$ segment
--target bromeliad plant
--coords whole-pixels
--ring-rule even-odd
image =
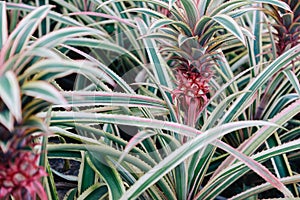
[[[271,7],[288,13],[289,6],[281,1],[264,0],[202,1],[119,0],[101,1],[54,0],[50,1],[35,1],[41,4],[56,4],[56,12],[50,11],[50,6],[35,7],[22,4],[2,3],[2,17],[7,8],[19,14],[34,10],[24,18],[14,30],[1,40],[2,78],[5,92],[0,93],[3,104],[2,119],[11,123],[0,122],[7,133],[1,147],[8,148],[15,140],[13,134],[21,126],[28,136],[50,133],[59,140],[59,144],[47,143],[47,137],[43,137],[41,163],[49,174],[42,182],[49,199],[58,199],[56,184],[53,173],[66,181],[78,184],[67,192],[65,199],[219,199],[230,198],[234,199],[280,197],[292,198],[298,196],[299,169],[295,167],[300,160],[296,150],[300,148],[299,134],[299,123],[300,103],[296,80],[299,79],[299,45],[295,45],[270,59],[269,52],[263,52],[265,45],[276,44],[276,40],[261,40],[260,35],[265,34],[267,26],[262,20],[263,12]],[[79,174],[67,175],[57,172],[54,166],[49,166],[46,161],[57,158],[80,161]],[[72,91],[64,91],[56,80],[72,73],[80,74],[76,78]],[[272,96],[261,114],[262,100],[271,90]],[[295,70],[292,76],[283,77],[281,71],[291,68],[291,62]],[[9,103],[17,99],[20,106],[19,111]],[[258,175],[257,182],[248,181],[254,172]],[[30,137],[25,137],[22,148],[29,144]],[[249,52],[244,58],[240,58],[239,52]],[[11,99],[8,91],[18,91]],[[34,183],[45,173],[38,173]],[[84,58],[84,62],[73,59],[77,57]],[[6,30],[5,22],[1,29]],[[137,80],[133,85],[130,79]],[[20,160],[16,155],[16,164]]]
[[[247,35],[251,35],[248,31],[239,27],[237,23],[232,17],[237,17],[247,10],[236,11],[235,9],[249,4],[249,2],[240,2],[238,1],[228,2],[217,9],[213,9],[214,3],[209,4],[209,2],[203,1],[170,1],[169,4],[162,2],[153,2],[158,11],[153,10],[146,8],[137,8],[131,9],[128,11],[149,14],[157,20],[150,25],[149,32],[146,37],[157,39],[161,42],[161,52],[168,52],[173,54],[170,58],[170,63],[176,71],[175,75],[177,84],[177,88],[172,92],[173,98],[177,103],[177,107],[184,112],[184,123],[194,127],[201,113],[208,103],[209,83],[213,74],[212,70],[216,64],[216,61],[221,54],[219,50],[222,44],[236,38],[240,40],[244,43],[244,31]],[[219,37],[214,37],[227,30],[228,33]],[[155,32],[158,28],[162,31]]]
[[[217,4],[217,2],[211,3],[204,1],[176,1],[172,3],[160,5],[165,10],[170,9],[166,16],[162,16],[158,13],[151,12],[160,18],[151,25],[150,31],[161,30],[157,33],[152,34],[153,37],[161,36],[162,52],[166,51],[175,55],[170,57],[170,63],[175,69],[175,75],[177,87],[172,93],[174,102],[177,102],[177,108],[184,112],[184,123],[194,128],[201,113],[207,105],[209,100],[208,95],[210,91],[209,87],[209,83],[213,75],[213,70],[217,64],[217,60],[223,55],[220,49],[224,43],[234,39],[239,39],[244,45],[245,41],[244,34],[251,35],[246,29],[242,29],[234,19],[246,12],[246,8],[238,11],[236,9],[250,4],[249,2],[235,1]],[[147,9],[135,9],[138,11],[149,12]]]
[[[292,0],[285,0],[284,2],[288,5],[290,6],[291,11],[286,11],[288,10],[281,9],[275,6],[270,6],[267,13],[271,18],[271,25],[273,29],[274,27],[274,35],[275,39],[274,43],[275,43],[274,51],[276,54],[276,56],[279,56],[291,48],[299,44],[299,37],[300,29],[299,25],[300,9],[298,1]]]
[[[93,73],[93,77],[102,77],[103,72],[97,69],[89,63],[85,62],[86,71],[79,71],[83,64],[81,61],[74,62],[70,61],[55,48],[63,41],[74,36],[79,37],[85,35],[94,35],[101,34],[101,32],[83,27],[77,22],[68,17],[60,18],[60,14],[50,11],[52,6],[42,6],[37,8],[21,4],[0,2],[1,29],[0,46],[0,121],[1,138],[0,145],[0,199],[36,199],[37,195],[40,199],[48,199],[41,182],[41,178],[47,176],[47,173],[51,173],[47,168],[46,154],[47,150],[45,146],[48,137],[50,133],[47,119],[38,117],[37,114],[43,111],[51,111],[51,105],[55,105],[64,109],[68,103],[61,93],[59,85],[55,84],[55,80],[77,71],[88,76]],[[57,22],[74,26],[40,34],[39,29],[51,30],[47,27],[39,27],[47,16]],[[14,27],[9,31],[10,22],[21,17],[20,12],[15,15],[8,15],[9,10],[16,10],[27,12],[25,17]]]
[[[284,1],[291,7],[291,11],[284,10],[279,8],[275,6],[266,6],[268,10],[266,13],[270,19],[268,22],[272,31],[270,37],[271,39],[267,46],[273,50],[270,56],[274,59],[285,53],[285,52],[299,44],[300,34],[300,28],[299,24],[300,10],[298,1]],[[293,86],[295,90],[299,93],[299,82],[297,77],[297,73],[299,73],[296,62],[298,58],[296,58],[293,60],[284,67],[279,70],[270,80],[267,86],[268,89],[262,97],[259,107],[259,111],[256,113],[255,118],[259,119],[264,117],[268,110],[268,103],[272,98],[272,94],[276,94],[276,90],[283,87],[279,83],[284,80],[286,76],[290,82]],[[278,99],[281,95],[278,95],[277,98]]]

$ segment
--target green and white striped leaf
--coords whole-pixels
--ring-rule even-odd
[[[227,122],[231,121],[240,115],[243,110],[247,108],[247,105],[249,105],[249,102],[253,96],[257,91],[264,84],[268,81],[269,77],[271,77],[275,74],[281,69],[291,62],[295,57],[299,55],[300,49],[300,45],[298,45],[289,50],[279,57],[269,65],[260,73],[253,80],[244,90],[247,91],[251,91],[241,95],[233,104],[230,109],[226,112],[222,119],[222,122]]]
[[[152,136],[156,135],[157,134],[153,131],[149,130],[144,130],[146,131],[141,131],[134,135],[130,140],[126,146],[121,157],[119,158],[118,162],[122,162],[122,160],[126,154],[128,154],[131,150],[133,148],[144,140]]]
[[[205,122],[201,130],[203,131],[213,127],[213,126],[217,121],[217,120],[221,118],[221,117],[224,113],[229,104],[232,103],[233,99],[236,98],[244,92],[238,92],[236,93],[235,93],[226,97],[225,99],[221,101],[213,111],[209,117]]]
[[[247,190],[236,195],[228,199],[233,200],[246,199],[249,197],[262,193],[266,192],[274,187],[269,183],[265,183],[263,184],[262,184]],[[299,183],[300,181],[300,174],[296,175],[279,179],[280,181],[281,182],[286,185],[295,183]],[[296,196],[295,198],[292,199],[296,199]],[[288,199],[290,199],[289,197]]]
[[[250,155],[264,143],[272,134],[277,128],[271,126],[269,127],[264,127],[259,130],[248,139],[243,142],[239,147],[238,150],[242,152],[247,155]],[[288,107],[283,110],[279,113],[273,118],[270,121],[279,125],[283,125],[289,120],[300,112],[300,100],[296,100],[295,102]],[[225,168],[232,164],[235,160],[234,157],[230,156],[219,166],[219,168],[215,171],[213,176],[217,174]]]
[[[146,14],[146,15],[154,17],[161,19],[166,18],[166,16],[162,14],[161,13],[151,9],[145,8],[131,8],[133,9],[128,9],[124,11],[124,13],[127,12],[134,12]]]
[[[53,76],[62,72],[68,72],[68,74],[75,73],[82,74],[88,77],[96,77],[100,79],[105,79],[107,76],[92,63],[88,61],[84,60],[77,60],[76,62],[67,60],[61,60],[49,59],[47,60],[43,60],[36,63],[28,68],[20,77],[21,80],[26,80],[27,77],[41,72],[44,73],[49,73]]]
[[[204,132],[186,143],[173,152],[157,165],[154,167],[143,176],[123,195],[121,199],[124,200],[130,198],[134,199],[138,197],[141,193],[147,189],[165,175],[182,162],[195,153],[218,138],[227,134],[233,131],[252,126],[266,125],[268,126],[273,124],[262,121],[246,121],[242,122],[234,122],[230,123],[217,127],[216,127]]]
[[[188,36],[192,36],[193,34],[191,29],[186,23],[179,21],[172,20],[170,19],[164,19],[166,18],[157,20],[150,26],[149,31],[149,32],[153,32],[158,29],[164,26],[169,25],[173,25],[178,27],[178,31],[180,30],[184,31],[184,33]],[[158,37],[157,39],[159,39]]]
[[[225,168],[216,176],[210,179],[209,181],[198,195],[199,198],[213,198],[220,194],[223,191],[229,186],[228,183],[237,180],[250,170],[251,169],[247,167],[244,162],[240,161],[236,163],[229,166]],[[292,152],[298,149],[300,146],[299,140],[294,140],[296,141],[289,142],[284,144],[261,152],[255,155],[254,155],[250,157],[258,162],[262,163],[272,158],[273,157],[287,153]]]
[[[273,0],[249,0],[255,3],[262,3],[269,4],[280,7],[281,8],[282,8],[291,12],[289,5],[283,1]]]
[[[84,191],[81,195],[77,197],[77,200],[88,200],[103,199],[107,194],[108,196],[108,189],[106,185],[102,183],[96,183]]]
[[[141,106],[145,107],[158,108],[162,109],[167,107],[166,106],[165,102],[159,99],[154,98],[142,95],[111,92],[86,91],[76,91],[72,92],[63,92],[62,94],[69,103],[70,105],[75,106],[85,106],[102,105],[125,106],[131,107],[135,106],[139,107]]]
[[[5,1],[1,1],[0,4],[0,19],[1,17],[0,24],[0,33],[1,31],[0,40],[0,48],[1,50],[4,44],[5,43],[6,43],[8,36],[8,29],[7,22],[6,7],[6,3]]]
[[[93,18],[86,15],[80,15],[78,19],[75,20],[75,19],[70,18],[71,14],[82,11],[83,8],[78,7],[77,0],[77,2],[71,1],[58,0],[54,0],[52,1],[56,3],[60,6],[63,7],[67,10],[69,10],[65,12],[68,13],[68,16],[64,15],[63,17],[65,17],[69,18],[73,20],[81,26],[79,23],[86,24],[94,24],[97,29],[105,32],[104,27],[100,25],[95,24],[96,22],[97,21]],[[85,6],[87,7],[87,2],[82,2],[82,4],[86,4]],[[91,1],[91,5],[92,7],[92,3]],[[76,3],[77,5],[75,5]],[[83,5],[82,7],[84,7]]]
[[[198,20],[194,28],[194,33],[199,36],[204,32],[205,29],[206,31],[206,26],[212,19],[212,18],[208,16],[204,16],[199,19],[201,20]]]
[[[47,15],[50,9],[50,6],[41,6],[35,10],[30,13],[18,23],[18,25],[10,35],[8,39],[8,41],[12,42],[12,46],[10,48],[10,57],[18,53],[28,46],[28,42],[30,38],[39,25],[42,21]]]
[[[53,173],[54,174],[63,179],[69,181],[77,182],[78,181],[78,177],[73,175],[67,175],[57,171],[55,169],[51,169]]]
[[[40,38],[36,41],[34,43],[31,48],[36,47],[46,47],[51,48],[57,46],[57,45],[62,43],[68,39],[68,38],[84,36],[91,35],[97,35],[99,36],[104,35],[102,32],[95,29],[90,28],[86,27],[67,27],[69,28],[64,28],[57,30],[53,31],[50,33]]]
[[[88,144],[84,145],[80,144],[49,144],[48,146],[49,158],[65,158],[72,159],[81,160],[81,152],[79,151],[87,151],[92,152],[98,155],[111,157],[115,159],[118,159],[122,154],[122,152],[117,150],[110,146],[106,145],[96,145]],[[134,166],[138,168],[143,172],[149,171],[151,168],[147,163],[142,161],[138,158],[131,155],[127,155],[124,157],[124,161],[125,161],[135,165]]]
[[[271,118],[272,118],[277,114],[281,112],[284,108],[298,99],[299,99],[299,95],[296,93],[290,93],[292,94],[287,94],[282,96],[271,105],[270,109],[267,110],[269,111],[265,114],[266,118],[265,116],[266,119]]]
[[[198,20],[199,16],[199,14],[197,8],[196,3],[195,1],[185,0],[181,0],[181,2],[184,8],[185,15],[189,17],[185,20],[187,20],[190,27],[194,27]]]
[[[268,169],[258,162],[247,156],[237,150],[236,150],[227,144],[219,140],[215,143],[215,145],[224,150],[228,152],[235,157],[241,161],[246,165],[252,170],[255,172],[261,177],[268,182],[275,188],[276,188],[283,193],[285,197],[289,197],[290,198],[294,197],[292,193],[290,192],[288,188],[286,188],[284,184],[279,181]]]
[[[169,0],[169,9],[171,10],[174,4],[177,0]]]
[[[52,112],[51,123],[58,125],[60,124],[79,123],[90,124],[107,123],[127,125],[150,128],[167,130],[179,133],[179,134],[191,137],[195,137],[197,135],[202,133],[199,130],[182,124],[154,119],[144,118],[126,115],[103,114],[93,113],[83,113],[75,112],[69,111],[71,112]],[[41,113],[39,116],[43,117],[44,113]]]
[[[74,189],[70,189],[66,194],[67,195],[65,195],[63,200],[72,200],[76,199],[77,188],[72,188]]]
[[[91,151],[89,151],[87,160],[90,166],[102,177],[103,177],[109,189],[110,199],[119,199],[125,191],[125,188],[122,180],[119,173],[118,174],[117,170],[111,161],[110,161],[105,157],[95,153]]]
[[[230,16],[233,16],[229,14],[235,11],[238,12],[243,12],[248,9],[245,7],[251,3],[248,1],[241,0],[227,1],[224,2],[223,0],[215,0],[210,2],[212,2],[212,4],[210,4],[207,12],[208,12],[210,16],[214,16],[220,14],[226,14]]]
[[[166,61],[163,59],[158,49],[158,47],[152,39],[145,38],[143,39],[146,49],[156,79],[152,78],[152,76],[149,71],[149,74],[155,83],[159,88],[159,89],[162,94],[163,98],[166,102],[170,111],[171,119],[172,121],[176,121],[176,115],[174,110],[171,104],[171,96],[170,94],[165,92],[159,85],[166,86],[169,88],[172,88],[171,79],[170,75],[168,74]],[[147,33],[147,29],[148,29],[145,23],[140,19],[136,19],[137,25],[141,35],[146,35]]]
[[[14,125],[14,120],[13,116],[11,112],[8,111],[10,110],[4,110],[0,112],[0,123],[4,126],[10,131],[13,131]]]
[[[94,186],[96,177],[96,174],[94,170],[88,163],[88,156],[87,152],[81,152],[82,154],[82,160],[80,166],[78,177],[78,193],[84,195],[82,194],[87,192],[85,191],[89,189],[89,188]],[[92,192],[91,190],[90,192]]]
[[[22,85],[21,89],[23,93],[29,96],[42,99],[51,103],[59,105],[67,105],[67,102],[59,91],[54,87],[50,84],[44,81],[31,81]]]
[[[74,26],[83,26],[82,24],[75,20],[69,17],[62,14],[56,13],[58,12],[50,11],[48,15],[48,17],[58,22],[60,22],[67,25]],[[23,11],[30,12],[36,9],[37,7],[32,6],[24,4],[16,3],[6,3],[8,11],[9,10],[19,10]]]
[[[284,73],[287,77],[293,86],[296,92],[298,93],[298,94],[300,98],[300,86],[299,79],[293,71],[289,70],[285,70],[283,71]]]
[[[6,72],[0,76],[0,96],[5,105],[7,106],[9,110],[18,122],[21,122],[22,118],[21,102],[20,89],[18,81],[16,76],[12,71],[8,71]]]
[[[245,46],[246,44],[245,39],[242,31],[240,27],[235,20],[228,16],[229,15],[221,14],[220,14],[213,17],[211,18],[215,21],[221,25],[228,31],[238,38]]]
[[[71,16],[76,15],[83,16],[87,15],[88,16],[93,16],[105,18],[113,20],[122,24],[126,24],[126,25],[131,27],[133,28],[137,27],[127,19],[124,19],[120,17],[116,16],[103,13],[93,12],[74,12],[69,15]]]
[[[42,6],[38,8],[36,8],[31,12],[24,18],[20,21],[18,25],[10,35],[9,38],[11,41],[17,38],[20,33],[25,26],[27,28],[25,29],[29,29],[28,33],[32,33],[36,28],[37,26],[41,21],[46,16],[49,11],[51,7],[49,6]],[[35,25],[34,25],[31,27],[26,26],[30,21],[35,21]],[[25,36],[25,37],[29,37],[30,35],[29,36]]]
[[[93,134],[97,136],[106,138],[109,142],[113,142],[125,148],[128,142],[119,137],[114,135],[115,134],[108,133],[98,129],[91,127],[87,125],[77,124],[72,125],[74,126],[70,125],[68,126],[76,129],[77,130],[81,132],[87,132],[91,134]],[[95,139],[78,134],[75,134],[69,131],[63,129],[56,126],[51,126],[49,129],[54,133],[59,135],[73,139],[86,144],[102,145],[102,143]],[[140,159],[148,163],[152,166],[154,166],[157,164],[150,155],[143,152],[143,151],[138,148],[134,147],[133,146],[132,152],[140,155]]]
[[[166,64],[159,53],[156,45],[152,39],[144,38],[143,40],[147,48],[145,49],[147,50],[150,61],[153,67],[153,69],[155,76],[161,85],[169,87],[171,87],[170,82],[170,78],[165,68]],[[136,21],[141,35],[143,35],[147,34],[147,27],[145,23],[142,20],[138,19]]]

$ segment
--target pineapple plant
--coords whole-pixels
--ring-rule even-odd
[[[282,55],[289,50],[294,47],[300,44],[300,28],[299,24],[300,14],[300,5],[298,1],[294,0],[284,0],[280,1],[287,4],[291,9],[283,9],[277,6],[273,5],[265,5],[265,14],[269,17],[268,24],[271,28],[271,35],[266,36],[270,38],[267,48],[272,49],[271,58],[275,59]],[[299,83],[298,79],[299,69],[297,62],[300,59],[297,57],[290,62],[289,62],[277,72],[274,76],[270,77],[270,79],[266,88],[268,88],[262,97],[255,116],[254,119],[260,119],[265,118],[269,112],[271,99],[275,99],[273,95],[278,95],[278,88],[282,88],[279,83],[284,80],[284,75],[288,78],[293,85],[297,92]],[[267,54],[270,52],[268,51],[263,54]],[[274,81],[276,80],[282,80],[280,81]]]
[[[275,48],[276,56],[278,57],[291,48],[299,44],[300,36],[300,24],[299,26],[300,18],[300,5],[298,1],[296,0],[282,0],[290,7],[290,11],[279,8],[278,7],[269,5],[268,11],[267,14],[272,18],[271,21],[271,25],[274,29],[273,36],[274,34],[275,39],[274,44],[275,42]]]
[[[56,106],[56,109],[68,110],[67,105],[69,104],[63,95],[61,87],[56,81],[58,79],[73,73],[76,70],[83,74],[91,69],[95,71],[88,73],[95,75],[97,71],[91,63],[85,61],[86,66],[85,70],[79,70],[82,66],[82,62],[73,62],[68,58],[60,53],[57,47],[61,42],[73,37],[96,34],[96,31],[85,27],[79,27],[80,24],[68,17],[62,18],[57,18],[60,15],[51,11],[52,6],[46,5],[38,7],[27,7],[21,4],[7,3],[1,0],[0,5],[0,12],[1,20],[0,27],[1,31],[0,44],[0,199],[36,199],[37,197],[43,200],[56,193],[45,192],[43,184],[51,184],[51,177],[45,177],[51,173],[46,157],[46,146],[48,138],[52,133],[49,129],[49,117],[45,117],[37,116],[42,112],[51,112],[52,106]],[[39,28],[41,24],[48,16],[56,16],[58,23],[72,27],[62,28],[48,32],[39,35]],[[25,16],[14,26],[8,22],[12,20],[8,14],[11,9],[24,9]],[[18,20],[22,12],[16,12]],[[12,31],[8,30],[10,25],[12,25]]]
[[[173,3],[165,4],[161,3],[159,9],[161,13],[157,14],[160,18],[152,23],[150,30],[160,30],[153,34],[162,38],[161,43],[161,52],[167,52],[172,54],[169,58],[169,65],[174,68],[176,88],[172,92],[173,101],[178,107],[177,113],[179,117],[182,110],[183,114],[184,124],[195,127],[201,113],[205,108],[209,100],[210,86],[210,81],[213,76],[214,67],[218,67],[217,61],[224,56],[221,49],[222,45],[236,39],[245,44],[245,35],[251,36],[251,33],[238,24],[236,20],[240,15],[236,9],[249,5],[249,2],[235,1],[211,1],[213,2],[196,0],[192,1],[184,1],[174,1]],[[241,10],[239,12],[243,13],[245,11]]]

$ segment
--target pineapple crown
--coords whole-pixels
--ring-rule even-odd
[[[290,7],[292,12],[283,9],[275,6],[269,6],[270,10],[270,11],[266,12],[272,17],[274,21],[271,26],[275,29],[274,37],[275,36],[276,41],[275,46],[276,44],[276,48],[277,56],[278,56],[285,52],[287,50],[299,44],[300,40],[300,3],[296,0],[284,0],[283,2],[287,3]]]

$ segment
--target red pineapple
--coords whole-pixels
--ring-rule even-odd
[[[32,143],[32,139],[19,139],[16,134],[14,138],[13,136],[8,142],[5,148],[0,149],[0,189],[0,199],[9,199],[10,194],[17,200],[23,200],[36,199],[36,195],[38,195],[40,199],[47,200],[47,196],[41,183],[40,182],[40,178],[47,175],[45,171],[42,167],[38,165],[39,154],[35,153],[33,150],[34,144]]]
[[[209,65],[202,64],[199,62],[193,62],[193,64],[186,60],[180,59],[181,61],[179,65],[176,69],[175,77],[176,77],[177,88],[172,91],[173,100],[177,102],[177,106],[181,108],[184,113],[185,124],[189,125],[194,127],[198,117],[205,106],[207,104],[208,100],[207,94],[209,93],[209,82],[211,78],[212,74]],[[197,67],[194,66],[196,63]]]

